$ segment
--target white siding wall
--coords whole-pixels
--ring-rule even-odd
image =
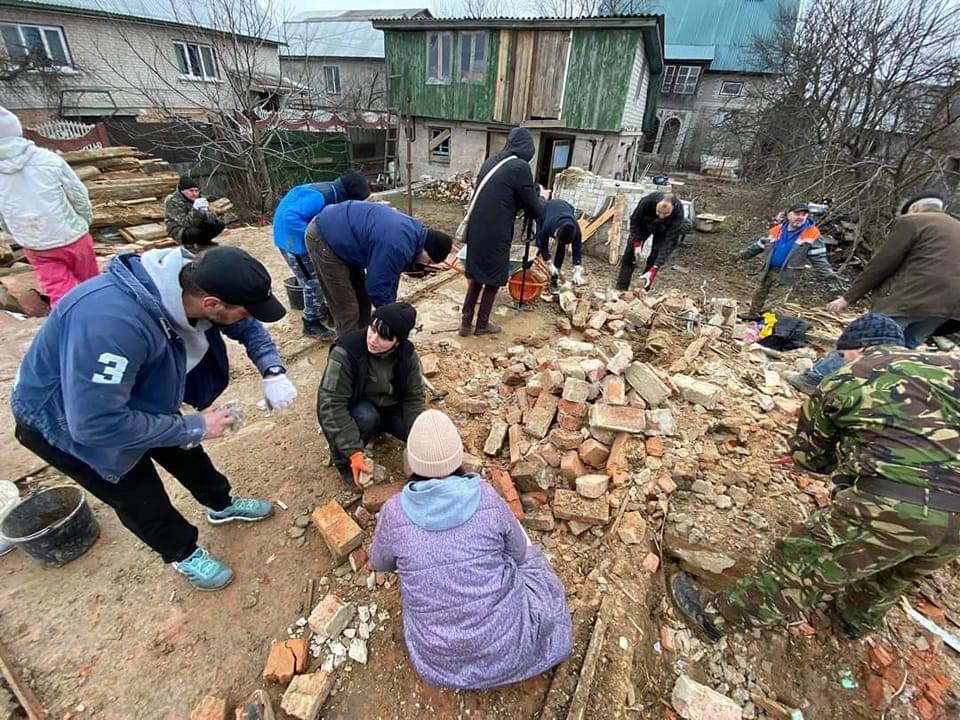
[[[647,90],[649,86],[650,76],[649,67],[646,58],[644,39],[641,34],[637,47],[632,67],[631,74],[622,120],[622,127],[624,132],[637,132],[641,131],[647,100]]]

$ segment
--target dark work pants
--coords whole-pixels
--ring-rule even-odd
[[[500,287],[485,285],[474,280],[468,279],[468,288],[464,300],[461,325],[468,327],[472,325],[475,312],[477,321],[476,326],[479,329],[487,326],[493,309],[495,299]]]
[[[311,223],[306,231],[305,240],[309,256],[316,270],[322,291],[333,319],[338,337],[354,329],[368,325],[371,317],[371,302],[366,290],[366,277],[364,269],[349,266],[330,249],[318,231],[315,224]]]
[[[200,225],[193,225],[185,227],[181,234],[181,245],[211,245],[213,239],[223,232],[225,227],[224,223],[217,217],[208,217],[202,221]]]
[[[154,448],[148,451],[135,466],[116,483],[105,481],[96,471],[79,459],[49,444],[40,432],[17,422],[15,433],[17,440],[25,447],[113,509],[124,526],[160,555],[167,564],[186,559],[197,549],[198,530],[185,519],[172,505],[154,465],[158,462],[205,507],[215,510],[224,510],[231,502],[229,481],[213,465],[209,457],[200,446],[187,450],[176,448]]]
[[[356,423],[360,432],[362,442],[365,444],[381,433],[387,433],[402,441],[406,441],[408,434],[400,404],[379,408],[364,399],[349,409],[349,413]],[[345,457],[330,440],[330,436],[326,436],[330,447],[331,460],[336,467],[343,468],[349,465],[349,458]]]
[[[678,236],[668,241],[665,235],[654,234],[650,240],[652,244],[650,253],[645,262],[643,273],[649,271],[655,264],[658,259],[664,263],[678,245]],[[616,290],[624,291],[629,289],[635,267],[635,258],[632,243],[628,242],[627,247],[621,259]],[[640,243],[642,247],[646,240]]]

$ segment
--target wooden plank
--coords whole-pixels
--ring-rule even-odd
[[[110,200],[127,200],[159,195],[171,191],[176,187],[179,176],[172,174],[146,176],[136,179],[99,182],[90,182],[87,186],[91,202],[98,203]]]
[[[563,88],[563,79],[566,63],[565,46],[570,34],[561,31],[537,33],[534,53],[532,87],[529,106],[529,114],[530,118],[549,119],[560,119],[560,100]]]
[[[534,39],[535,31],[520,30],[516,32],[513,56],[513,83],[510,110],[510,124],[518,125],[528,117],[529,92],[530,90]]]
[[[0,642],[0,670],[19,701],[29,720],[47,720],[48,714],[30,687],[23,681],[9,652],[4,644]]]
[[[451,129],[448,128],[443,130],[435,137],[430,140],[429,145],[429,150],[433,151],[437,146],[446,141],[451,137]]]
[[[127,146],[117,146],[119,147],[97,148],[63,152],[62,155],[63,159],[70,164],[90,164],[94,161],[110,158],[131,157],[135,155],[138,151],[136,148]]]
[[[608,261],[610,265],[615,265],[619,260],[620,255],[621,239],[625,205],[625,196],[618,193],[615,198],[613,208],[612,224],[609,230],[607,238],[608,250]]]
[[[211,209],[218,214],[222,215],[233,210],[234,208],[232,201],[228,197],[223,197],[209,203]]]
[[[499,35],[499,43],[495,83],[495,95],[493,119],[500,122],[507,122],[507,100],[510,86],[509,69],[509,58],[511,31],[506,29],[501,29]]]
[[[119,158],[107,158],[94,160],[90,163],[101,170],[140,170],[140,165],[137,159],[133,157],[121,157]]]
[[[146,224],[126,227],[119,230],[120,234],[131,242],[136,242],[153,240],[166,237],[167,233],[165,225],[161,223],[148,223]]]
[[[593,237],[599,229],[607,222],[613,218],[616,209],[612,205],[595,218],[591,220],[582,217],[579,222],[581,229],[582,242],[586,242]]]
[[[76,175],[81,181],[99,176],[101,174],[99,169],[95,166],[91,165],[81,165],[73,168]]]
[[[138,198],[130,200],[125,200],[119,201],[121,205],[130,206],[146,203],[152,202],[156,202],[160,199],[156,197],[147,197],[143,198]]]
[[[164,218],[164,210],[161,204],[156,202],[129,206],[116,203],[96,206],[93,210],[93,220],[91,227],[95,229],[101,228],[118,227],[137,225]]]
[[[540,720],[562,720],[564,716],[563,711],[566,707],[575,689],[581,667],[582,667],[590,635],[597,613],[597,606],[590,604],[583,604],[574,611],[572,619],[574,639],[571,655],[555,669],[548,692],[541,710]]]
[[[579,680],[568,710],[567,720],[584,720],[588,702],[599,659],[601,655],[608,624],[616,609],[617,602],[613,593],[609,593],[604,596],[585,657]]]

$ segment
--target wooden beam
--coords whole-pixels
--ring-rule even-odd
[[[510,80],[508,76],[509,68],[510,37],[512,32],[506,29],[501,29],[499,33],[499,43],[495,83],[495,96],[493,116],[496,121],[505,122],[507,118],[507,112],[506,101],[508,96]]]
[[[581,228],[582,242],[586,242],[593,237],[599,229],[607,222],[613,218],[616,209],[612,205],[605,210],[593,219],[582,218],[579,222]]]
[[[441,131],[438,135],[430,140],[429,145],[429,150],[432,151],[443,142],[448,140],[451,136],[451,129],[447,128]]]
[[[5,646],[0,641],[0,670],[19,701],[29,720],[47,720],[48,714],[30,687],[22,679],[12,657]]]
[[[130,242],[148,241],[162,238],[167,236],[166,226],[162,223],[149,223],[145,224],[120,228],[119,233]]]
[[[109,158],[132,157],[138,152],[137,148],[126,146],[118,147],[96,148],[73,151],[69,151],[62,153],[62,158],[67,162],[71,164],[89,164],[97,160],[101,160]]]
[[[599,659],[602,651],[608,624],[615,611],[617,603],[614,593],[609,593],[604,596],[585,657],[579,680],[568,710],[567,720],[584,720]]]
[[[99,169],[95,166],[91,165],[81,165],[74,168],[74,172],[81,181],[99,176],[101,174]]]
[[[110,200],[127,200],[140,198],[148,196],[157,196],[173,190],[176,186],[179,178],[175,173],[149,176],[141,179],[119,180],[99,182],[93,181],[87,185],[91,202],[95,204]]]
[[[615,198],[613,208],[612,224],[609,230],[607,238],[608,250],[608,261],[610,265],[616,265],[620,256],[621,236],[624,216],[625,202],[625,196],[618,193]]]

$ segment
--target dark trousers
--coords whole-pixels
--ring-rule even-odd
[[[499,287],[486,285],[468,278],[468,288],[464,300],[462,311],[462,325],[468,327],[472,325],[475,312],[477,321],[476,325],[477,329],[487,327]]]
[[[758,317],[764,308],[764,304],[771,291],[779,282],[780,268],[770,268],[762,276],[752,297],[748,312],[749,317]]]
[[[184,228],[181,234],[181,245],[210,245],[215,237],[222,233],[225,227],[224,223],[218,217],[207,217],[198,225],[191,225]]]
[[[408,433],[400,404],[379,408],[364,399],[349,409],[349,413],[356,423],[360,432],[362,442],[365,444],[381,433],[387,433],[402,441],[406,441]],[[342,454],[328,436],[326,436],[330,447],[331,460],[336,467],[341,468],[348,466],[350,460]]]
[[[571,245],[572,255],[574,265],[582,265],[582,241],[576,239],[570,243],[565,243],[558,240],[554,256],[554,265],[559,270],[562,266],[565,258],[567,245]]]
[[[116,483],[108,482],[81,460],[49,444],[39,432],[17,422],[15,433],[17,440],[25,447],[113,509],[124,526],[160,555],[167,564],[186,559],[197,549],[198,530],[185,519],[172,505],[154,464],[159,463],[205,507],[215,510],[224,510],[231,502],[229,481],[213,465],[209,457],[200,446],[187,450],[176,448],[154,448],[148,451],[135,466]]]
[[[674,250],[679,240],[675,237],[671,240],[667,240],[665,235],[659,235],[654,234],[651,239],[651,250],[645,262],[643,273],[649,271],[655,264],[659,257],[663,257],[665,261]],[[626,250],[621,259],[616,290],[625,291],[629,290],[636,263],[632,243],[628,242]]]
[[[338,337],[354,329],[368,325],[371,317],[371,302],[366,290],[366,278],[364,269],[349,266],[330,249],[312,222],[308,227],[305,237],[308,254],[316,270],[322,291],[333,319]]]

